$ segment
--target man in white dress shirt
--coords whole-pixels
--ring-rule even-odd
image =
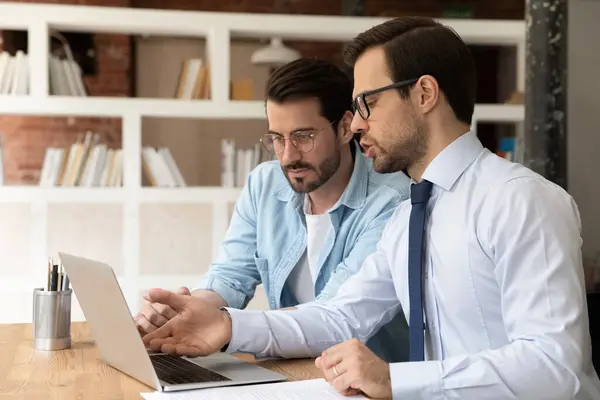
[[[151,291],[150,298],[178,310],[179,315],[143,339],[151,348],[177,354],[200,355],[218,351],[254,353],[258,357],[318,357],[316,363],[332,386],[345,395],[360,391],[373,398],[424,399],[462,398],[477,399],[600,399],[600,383],[592,365],[581,255],[580,217],[573,199],[561,188],[520,165],[506,161],[485,149],[470,128],[475,98],[475,67],[467,47],[454,32],[431,19],[401,17],[375,27],[357,36],[344,52],[347,62],[354,67],[355,113],[351,128],[362,133],[361,143],[379,173],[406,169],[413,182],[410,201],[402,202],[386,226],[376,251],[366,259],[360,271],[343,284],[335,297],[322,304],[308,303],[293,311],[247,311],[214,308],[202,301],[160,290]],[[409,321],[411,362],[387,364],[366,348],[364,342],[402,309]]]

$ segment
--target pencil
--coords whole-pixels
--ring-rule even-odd
[[[57,281],[57,291],[62,291],[62,284],[63,272],[64,274],[62,263],[59,264],[59,269]]]
[[[52,268],[52,259],[50,256],[48,259],[48,266],[47,277],[47,281],[46,290],[49,291],[50,289],[51,272]]]

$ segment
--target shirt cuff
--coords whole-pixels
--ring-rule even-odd
[[[264,352],[267,347],[270,334],[268,326],[265,319],[264,312],[257,310],[242,310],[226,307],[231,317],[232,327],[231,340],[225,353],[248,353],[256,355],[258,353]]]
[[[392,389],[393,399],[423,399],[432,400],[443,399],[441,375],[442,377],[440,361],[426,361],[422,362],[403,362],[390,364],[390,374]]]
[[[228,307],[237,308],[243,308],[245,304],[246,295],[232,288],[221,279],[211,276],[205,276],[197,286],[192,288],[190,292],[197,290],[210,290],[215,292],[221,296],[226,302]]]

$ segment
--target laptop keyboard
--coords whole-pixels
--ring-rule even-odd
[[[200,383],[207,382],[230,381],[230,379],[212,371],[202,367],[181,357],[165,354],[153,355],[150,358],[159,379],[169,384]]]

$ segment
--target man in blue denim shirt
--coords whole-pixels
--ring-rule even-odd
[[[236,203],[230,226],[217,258],[192,294],[209,301],[218,307],[245,308],[254,295],[256,286],[263,283],[271,309],[286,308],[312,301],[322,301],[333,297],[341,284],[358,271],[367,255],[374,252],[385,224],[399,203],[408,198],[409,178],[402,173],[378,174],[372,168],[372,161],[360,151],[350,127],[353,116],[351,105],[353,88],[350,79],[338,68],[323,61],[300,59],[277,69],[268,80],[266,109],[269,131],[260,141],[279,160],[262,163],[250,173],[240,198]],[[400,314],[367,343],[376,354],[390,362],[407,360],[407,327],[404,315]],[[136,320],[142,331],[148,332],[165,323],[174,312],[149,303]]]

